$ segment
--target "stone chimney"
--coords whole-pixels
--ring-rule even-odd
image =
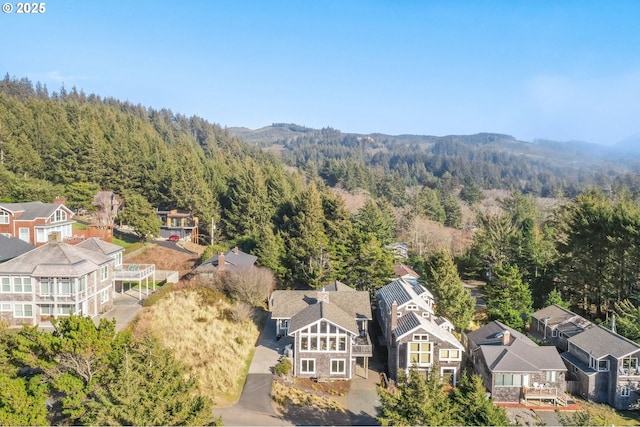
[[[224,270],[225,260],[225,256],[223,252],[220,252],[218,256],[218,271],[220,271]]]
[[[511,339],[511,335],[509,331],[508,330],[504,330],[502,336],[502,344],[505,345],[505,346],[510,344]]]
[[[397,328],[397,320],[398,316],[397,307],[397,303],[398,302],[394,301],[391,306],[390,320],[389,325],[390,323],[390,332]]]

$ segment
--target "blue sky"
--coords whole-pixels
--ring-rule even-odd
[[[527,141],[537,138],[613,143],[640,133],[640,1],[455,1],[367,1],[363,0],[233,1],[93,1],[57,0],[45,2],[46,12],[39,15],[0,14],[0,29],[3,41],[0,51],[0,72],[45,83],[51,91],[74,86],[85,91],[188,115],[194,114],[224,126],[244,126],[255,129],[276,122],[291,122],[312,127],[331,126],[344,132],[441,135],[486,132],[506,133]]]

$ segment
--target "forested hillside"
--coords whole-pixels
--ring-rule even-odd
[[[522,142],[508,135],[486,133],[473,135],[427,136],[415,135],[349,134],[328,127],[318,130],[292,124],[279,123],[253,131],[245,128],[230,128],[229,132],[261,147],[279,146],[282,158],[289,164],[318,174],[330,185],[339,185],[349,190],[362,188],[379,197],[389,197],[391,202],[398,206],[407,202],[406,195],[393,193],[390,189],[407,186],[428,186],[435,189],[440,178],[451,177],[457,185],[469,180],[484,189],[519,190],[535,196],[550,197],[564,196],[573,197],[588,186],[610,187],[616,184],[616,178],[625,173],[637,171],[640,164],[640,157],[602,146],[576,142],[562,143],[551,141]]]

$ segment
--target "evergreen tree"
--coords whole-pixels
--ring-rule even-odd
[[[149,202],[142,196],[138,194],[130,192],[124,196],[124,212],[121,216],[121,221],[133,228],[136,234],[144,241],[150,240],[159,234],[160,226],[160,221],[157,217],[155,211]]]
[[[381,425],[388,426],[399,425],[408,426],[451,425],[455,424],[452,405],[438,375],[432,371],[428,376],[414,368],[410,368],[408,376],[400,371],[396,386],[391,389],[387,389],[382,386],[378,386],[378,392],[381,403],[381,416],[377,419]]]
[[[361,232],[375,235],[378,240],[383,244],[388,244],[392,242],[395,236],[395,231],[396,225],[394,217],[390,207],[386,204],[379,204],[372,199],[367,199],[364,206],[355,214],[353,220],[354,228]]]
[[[389,251],[382,247],[375,235],[354,231],[350,237],[349,252],[350,253],[344,275],[340,279],[359,290],[369,291],[373,299],[377,290],[388,283],[389,279],[393,274],[393,258]]]
[[[161,346],[158,340],[152,337],[145,337],[135,341],[123,351],[119,358],[115,359],[94,392],[94,398],[87,402],[86,411],[80,419],[84,425],[147,425],[151,426],[170,425],[206,425],[210,423],[212,416],[210,401],[197,395],[197,383],[195,379],[187,376],[185,367],[176,361],[172,353]]]
[[[509,265],[496,265],[493,270],[494,277],[484,286],[485,297],[488,313],[491,320],[497,320],[517,330],[524,331],[525,323],[532,311],[532,301],[531,292],[529,288],[522,280],[517,267]]]
[[[615,304],[616,322],[616,331],[623,336],[640,344],[640,307],[636,306],[629,300],[624,300]]]
[[[469,290],[464,287],[452,258],[447,252],[441,250],[431,255],[427,260],[426,277],[427,287],[433,292],[436,299],[436,306],[435,310],[437,315],[447,318],[458,330],[462,331],[468,328],[475,309],[475,301]]]
[[[505,409],[495,406],[488,396],[480,376],[463,372],[456,387],[452,390],[452,399],[453,403],[455,424],[459,425],[478,426],[503,426],[510,425]]]
[[[555,304],[562,307],[567,308],[569,308],[569,302],[562,299],[562,295],[561,294],[557,289],[558,288],[554,288],[547,296],[544,303],[544,307],[546,307]]]

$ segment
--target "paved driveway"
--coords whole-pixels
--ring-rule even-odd
[[[123,293],[115,293],[114,299],[113,301],[114,305],[112,309],[102,314],[94,319],[94,323],[98,324],[101,318],[105,318],[109,320],[116,319],[116,331],[122,331],[131,323],[142,309],[142,302],[139,298],[139,293],[135,290],[130,290]],[[142,294],[143,299],[146,295],[143,289]]]

